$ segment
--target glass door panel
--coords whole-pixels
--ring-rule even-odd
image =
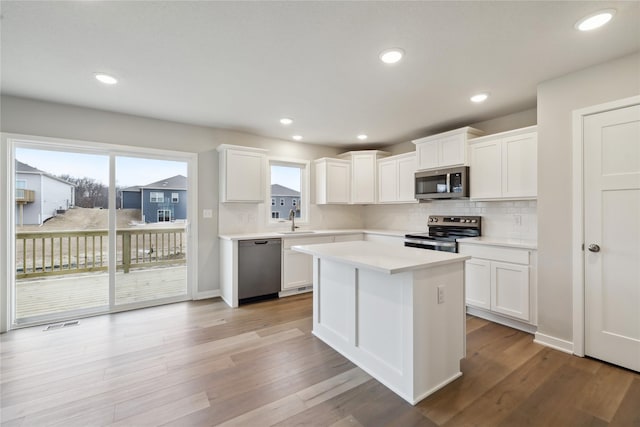
[[[25,323],[108,309],[109,305],[109,247],[108,230],[109,156],[16,147],[15,154],[15,195],[13,203],[15,207],[15,258],[14,315],[16,323]]]
[[[155,301],[168,301],[188,297],[187,274],[187,203],[189,195],[187,174],[188,168],[187,162],[163,160],[146,158],[117,156],[115,160],[116,168],[116,246],[115,305],[139,304]]]

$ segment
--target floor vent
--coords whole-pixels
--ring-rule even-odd
[[[66,327],[77,326],[79,325],[79,321],[75,320],[77,321],[72,321],[61,323],[49,325],[43,331],[47,331],[59,329]]]

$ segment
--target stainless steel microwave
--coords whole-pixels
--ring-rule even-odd
[[[443,199],[461,199],[469,197],[469,166],[462,166],[460,167],[426,171],[419,171],[415,173],[415,198],[420,201],[426,200]]]

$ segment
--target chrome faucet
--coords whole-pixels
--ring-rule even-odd
[[[293,209],[291,209],[289,213],[288,219],[292,221],[291,224],[291,231],[294,232],[296,228],[299,228],[295,225],[295,221],[296,211]]]

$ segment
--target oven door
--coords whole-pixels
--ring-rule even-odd
[[[457,252],[457,243],[454,241],[446,241],[429,239],[419,238],[421,239],[405,237],[404,247],[411,247],[425,249],[455,253]]]

